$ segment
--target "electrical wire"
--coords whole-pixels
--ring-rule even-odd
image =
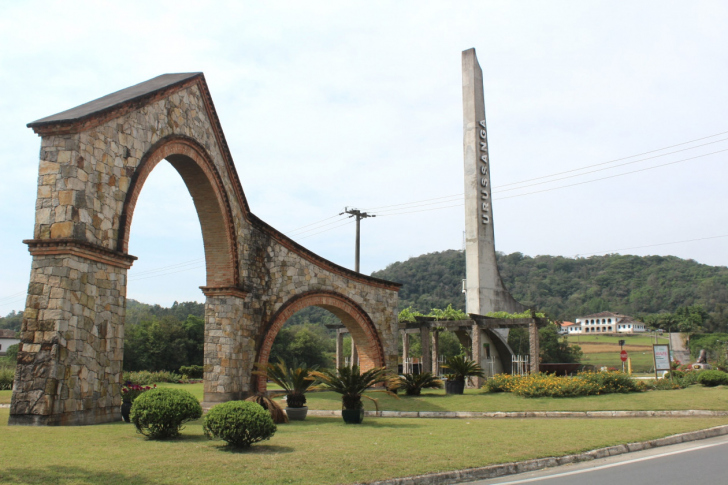
[[[288,235],[295,232],[299,231],[301,229],[321,223],[340,216],[340,214],[338,214],[309,224],[304,225],[294,229],[292,229],[284,233],[284,234]]]
[[[314,231],[340,222],[344,219],[348,219],[350,217],[346,216],[348,217],[342,217],[334,221],[327,224],[320,225],[304,231],[300,231],[298,234],[294,235],[296,238],[297,237],[308,232]],[[339,218],[339,215],[335,216]]]
[[[619,251],[623,251],[637,249],[661,246],[691,242],[707,240],[713,239],[724,238],[728,237],[728,234],[724,235],[721,235],[678,241],[659,243],[654,244],[617,249],[608,250],[589,253],[579,253],[575,255],[575,257],[584,256],[607,253],[607,254]]]
[[[494,200],[502,200],[519,197],[540,193],[586,184],[599,181],[623,176],[655,169],[671,165],[712,155],[719,153],[728,151],[728,148],[717,151],[667,163],[645,168],[599,178],[551,188],[503,197],[499,197]]]
[[[298,239],[303,239],[314,236],[321,233],[330,231],[339,227],[342,227],[346,225],[352,224],[356,221],[352,220],[351,221],[347,221],[346,223],[321,231],[317,233],[311,234],[300,238]]]
[[[523,186],[504,189],[500,188],[510,185],[519,184],[519,183],[508,184],[496,187],[493,189],[502,192],[523,189],[529,187],[550,183],[571,178],[578,177],[589,174],[612,169],[619,167],[633,164],[681,152],[708,145],[728,140],[728,138],[724,139],[718,140],[709,143],[667,153],[646,158],[623,163],[609,167],[602,168],[578,174],[570,175],[556,179]],[[577,169],[560,173],[566,173],[578,170],[584,170],[582,169]],[[540,178],[545,178],[552,177],[558,174],[541,177]],[[537,178],[530,180],[537,180]]]
[[[648,154],[653,153],[672,148],[718,136],[728,134],[728,131],[692,140],[669,146],[654,150],[649,151],[634,155],[586,166],[552,174],[528,179],[518,182],[514,182],[502,185],[501,187],[504,187],[512,185],[516,185],[544,178],[548,178],[585,169],[612,163]],[[723,141],[726,141],[724,139],[685,149],[687,150]],[[682,150],[670,153],[676,153]]]

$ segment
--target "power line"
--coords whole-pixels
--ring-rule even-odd
[[[332,216],[313,223],[308,224],[294,229],[292,229],[284,233],[285,234],[290,234],[298,231],[301,229],[311,226],[319,224],[319,223],[327,221],[333,218],[336,218],[340,216],[339,214]]]
[[[143,276],[171,269],[198,263],[205,260],[205,258],[199,258],[197,259],[171,265],[156,268],[149,270],[138,272],[132,272],[132,275],[130,275],[130,279],[135,279],[141,276]]]
[[[590,183],[594,182],[618,177],[635,173],[646,171],[680,163],[691,160],[727,151],[727,149],[717,151],[667,163],[645,168],[613,175],[576,183],[526,193],[503,197],[494,198],[494,200],[502,200],[551,191]]]
[[[343,224],[338,225],[328,229],[312,234],[299,238],[297,239],[304,239],[310,237],[335,229],[339,227],[342,227],[346,225],[352,224],[356,221],[348,221]]]
[[[137,277],[129,278],[130,281],[135,281],[153,278],[165,276],[182,272],[189,271],[196,269],[203,268],[205,267],[205,264],[191,267],[163,273],[159,274],[155,274],[138,278]]]
[[[397,209],[390,209],[377,212],[380,214],[385,215],[381,213],[393,212],[410,209],[418,207],[421,207],[441,204],[454,202],[456,200],[442,200],[442,201],[426,203],[427,204],[421,204],[415,205],[411,207],[401,207]],[[460,194],[456,196],[451,196],[450,199],[455,199],[460,198],[465,194]]]
[[[510,189],[500,190],[504,187],[508,187],[514,185],[519,185],[531,181],[554,177],[560,175],[620,161],[672,148],[722,135],[728,133],[728,131],[692,140],[637,154],[608,161],[576,168],[565,171],[524,180],[517,182],[513,182],[497,186],[494,186],[494,190],[509,191],[515,189]],[[396,204],[367,208],[366,210],[372,211],[380,209],[387,209],[391,207],[399,207],[413,205],[423,202],[428,202],[434,200],[447,199],[464,196],[464,193],[459,193],[446,196],[431,198]],[[618,165],[617,166],[622,166],[676,153],[728,140],[728,138],[696,146],[660,155]],[[557,181],[556,180],[541,182],[545,184]],[[580,175],[587,175],[591,171]],[[615,168],[616,166],[603,169]],[[388,210],[380,211],[381,212],[388,212]],[[391,209],[395,211],[400,209]],[[436,207],[434,210],[440,209]]]
[[[676,244],[699,241],[722,238],[728,237],[728,234],[722,235],[699,238],[679,241],[668,242],[632,247],[619,249],[615,249],[595,252],[589,253],[579,253],[575,255],[575,257],[606,253],[610,253],[614,252],[653,247]]]
[[[523,183],[564,174],[612,163],[656,152],[710,138],[722,135],[728,133],[727,131],[704,137],[657,149],[630,156],[599,163],[569,170],[552,174],[524,180],[519,182],[514,182],[502,185],[501,187],[516,185]],[[693,147],[677,151],[670,153],[675,153],[723,141],[726,141],[724,139]],[[669,154],[659,155],[664,156]]]
[[[510,188],[501,190],[500,187],[519,184],[527,182],[528,180],[521,182],[507,184],[502,186],[494,187],[494,190],[498,190],[502,192],[523,189],[529,187],[550,183],[571,178],[578,177],[592,173],[608,170],[627,165],[638,163],[644,161],[669,155],[720,142],[728,140],[728,138],[726,138],[701,145],[671,152],[646,158],[623,163],[609,167],[602,168],[579,174],[576,174],[556,179],[523,186]],[[553,177],[557,175],[576,171],[583,170],[589,167],[583,167],[585,168],[571,170],[557,174],[550,175],[536,178],[529,180],[535,180]]]
[[[403,212],[388,214],[381,214],[380,217],[393,216],[413,213],[420,212],[428,211],[437,210],[455,207],[461,207],[464,205],[464,201],[454,205],[425,209]]]
[[[22,291],[2,298],[0,298],[0,304],[2,304],[6,301],[13,300],[22,295],[24,295],[27,293],[27,289]]]
[[[346,219],[345,217],[334,221],[327,224],[319,225],[317,227],[313,227],[304,231],[300,231],[298,234],[294,235],[290,235],[290,233],[288,233],[289,237],[299,236],[308,232],[313,231],[341,222],[341,220]],[[340,215],[335,216],[340,218]]]

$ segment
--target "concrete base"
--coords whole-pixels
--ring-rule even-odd
[[[19,426],[59,426],[88,425],[101,424],[113,422],[122,421],[120,406],[113,407],[59,414],[47,415],[13,414],[9,415],[8,425]]]

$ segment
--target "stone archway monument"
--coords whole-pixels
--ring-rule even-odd
[[[313,304],[333,311],[350,331],[362,353],[362,367],[384,366],[397,372],[397,284],[358,274],[312,253],[256,217],[250,209],[202,73],[166,74],[27,125],[42,137],[34,238],[25,241],[33,258],[8,424],[92,424],[118,420],[122,373],[127,272],[136,258],[127,252],[135,205],[148,174],[164,159],[178,171],[192,196],[202,230],[206,263],[205,312],[204,400],[206,404],[243,398],[266,384],[251,377],[255,362],[266,362],[274,336],[291,313]]]

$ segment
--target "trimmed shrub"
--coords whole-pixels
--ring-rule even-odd
[[[151,371],[139,371],[135,372],[123,372],[123,382],[129,381],[141,385],[150,385],[158,383],[165,383],[163,382],[175,383],[179,382],[183,377],[173,372],[165,371],[149,372]]]
[[[178,436],[183,424],[192,420],[199,419],[202,415],[202,409],[200,403],[189,392],[179,389],[157,388],[143,392],[134,400],[130,414],[131,421],[136,427],[138,432],[152,439],[164,439]]]
[[[206,414],[203,424],[203,430],[208,439],[218,438],[223,440],[235,447],[245,448],[256,442],[269,439],[278,430],[270,415],[262,406],[253,402],[245,401],[230,401],[215,406]]]
[[[720,385],[728,385],[728,375],[724,372],[716,370],[707,370],[700,373],[696,381],[706,387],[714,387]]]
[[[11,390],[13,384],[15,369],[11,367],[0,367],[0,390]]]
[[[204,371],[204,367],[199,365],[192,365],[188,366],[180,366],[179,372],[184,375],[191,379],[199,379],[203,378]]]

